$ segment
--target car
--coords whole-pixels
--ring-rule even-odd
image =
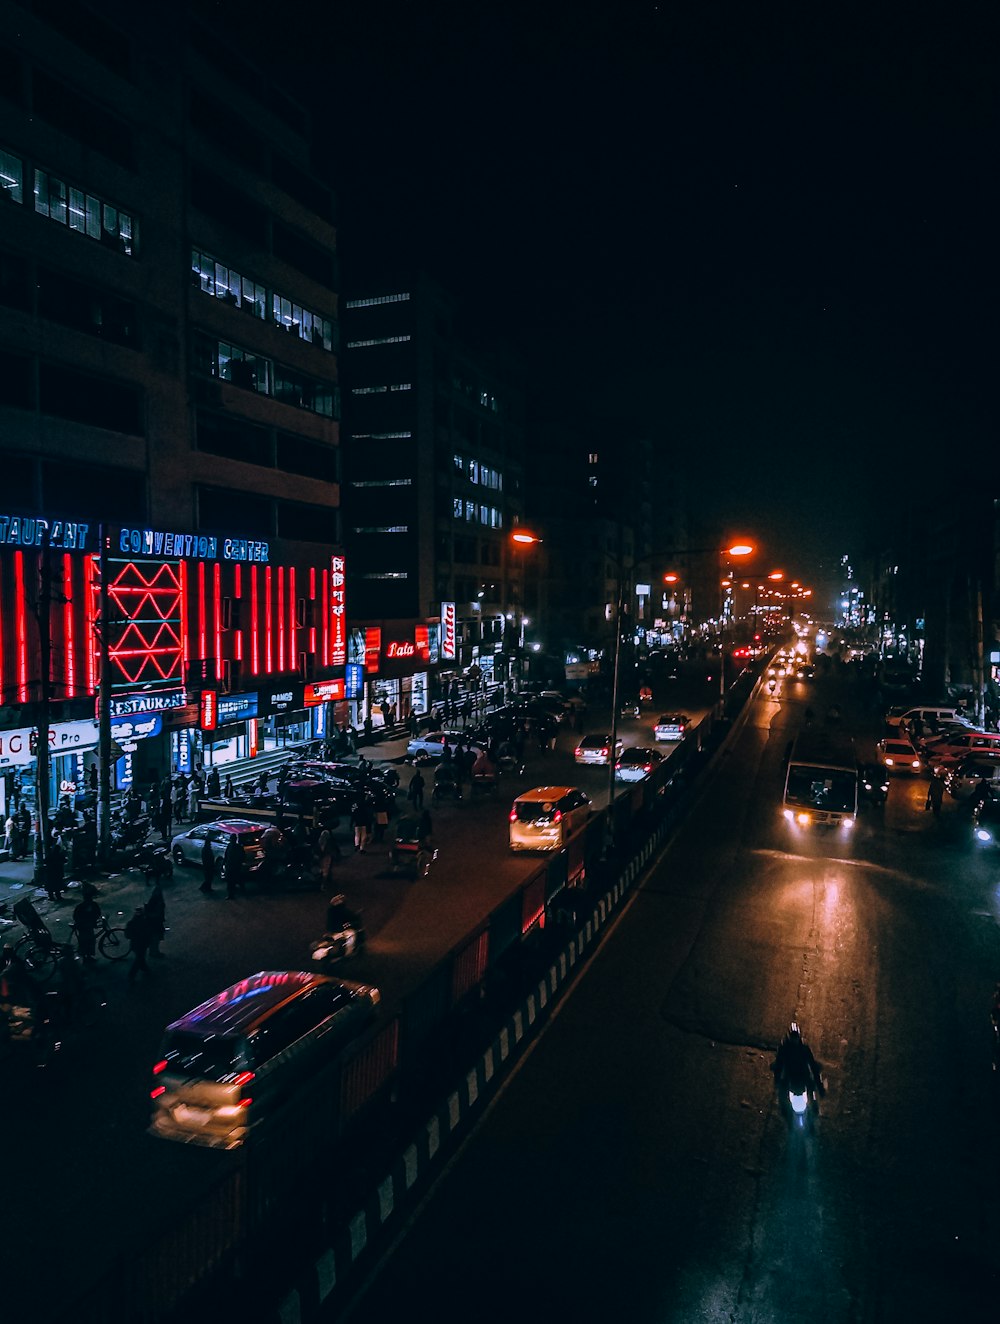
[[[654,748],[633,746],[624,749],[616,762],[615,771],[615,780],[621,782],[634,782],[646,779],[664,759],[664,755]]]
[[[424,733],[409,740],[406,753],[410,756],[423,754],[440,759],[445,739],[453,747],[458,743],[466,744],[466,734],[461,731],[447,730],[438,730]]]
[[[961,801],[968,800],[983,778],[1000,789],[1000,755],[987,752],[970,757],[955,765],[946,772],[944,777],[946,788],[953,798]]]
[[[991,794],[974,812],[972,828],[973,842],[980,848],[1000,847],[1000,800]]]
[[[971,730],[964,733],[948,735],[944,741],[929,743],[925,758],[934,770],[946,770],[956,766],[969,756],[991,751],[1000,752],[1000,733]]]
[[[612,757],[612,746],[610,733],[591,733],[582,737],[577,746],[574,753],[576,764],[589,764],[606,765],[610,763],[613,756],[616,760],[623,750],[623,742],[620,738],[616,738],[614,746],[614,753]]]
[[[690,719],[686,714],[674,712],[661,715],[654,726],[653,731],[655,740],[674,742],[683,740],[690,724]]]
[[[918,752],[906,738],[885,737],[877,743],[878,760],[888,771],[906,773],[918,773],[924,770],[924,764]]]
[[[245,867],[248,872],[254,872],[260,868],[264,860],[262,840],[266,824],[238,818],[222,818],[206,823],[197,824],[174,836],[171,841],[171,857],[177,865],[188,864],[198,866],[202,865],[202,852],[206,838],[210,841],[217,864],[221,864],[228,844],[235,834],[244,850]]]
[[[592,807],[590,799],[580,788],[565,786],[542,786],[525,792],[514,801],[509,816],[509,845],[511,850],[561,850],[568,836],[589,818]]]

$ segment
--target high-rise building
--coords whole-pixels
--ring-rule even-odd
[[[313,168],[307,112],[241,54],[239,35],[208,26],[206,6],[132,9],[67,0],[0,1],[4,73],[0,92],[0,455],[4,478],[0,517],[0,721],[7,732],[31,729],[43,699],[72,752],[53,771],[52,788],[76,784],[93,758],[94,695],[101,665],[93,623],[101,602],[98,534],[106,536],[111,708],[127,751],[116,767],[117,786],[151,773],[239,755],[322,727],[326,699],[342,696],[346,627],[339,517],[338,273],[333,193]],[[52,648],[51,674],[40,675],[34,613],[40,567],[46,571],[44,626]]]

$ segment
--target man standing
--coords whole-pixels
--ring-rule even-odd
[[[925,809],[930,809],[936,818],[940,816],[944,792],[944,784],[942,779],[932,775],[928,788],[925,804]]]
[[[136,908],[134,915],[125,926],[125,934],[130,944],[130,951],[134,958],[128,974],[128,983],[133,983],[140,972],[148,975],[150,973],[146,958],[151,938],[151,926],[143,906]]]
[[[425,782],[418,768],[410,780],[407,793],[407,797],[415,809],[422,809],[424,793]]]
[[[226,883],[227,899],[235,899],[237,888],[245,892],[245,883],[242,876],[243,862],[243,849],[236,835],[232,834],[226,846],[223,861],[223,873]]]
[[[216,866],[215,854],[211,840],[206,836],[201,852],[201,864],[203,875],[203,880],[199,889],[202,893],[207,894],[212,892]]]

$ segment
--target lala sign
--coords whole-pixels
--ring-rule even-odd
[[[405,658],[414,656],[416,653],[416,647],[415,643],[407,641],[390,641],[386,646],[386,654],[387,658]]]

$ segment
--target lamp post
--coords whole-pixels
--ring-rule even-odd
[[[524,549],[541,544],[543,540],[528,529],[516,524],[509,537],[509,542],[515,549]],[[511,622],[517,626],[517,644],[519,660],[523,669],[523,662],[521,658],[524,648],[524,627],[527,621],[524,611],[524,565],[522,561],[521,568],[521,601],[520,620],[516,622]],[[509,582],[504,588],[509,592]],[[517,680],[521,680],[520,670]]]

